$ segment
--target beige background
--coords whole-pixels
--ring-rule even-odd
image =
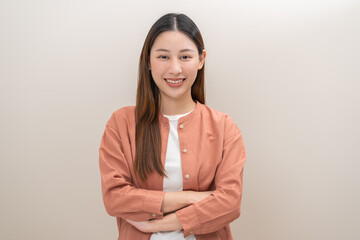
[[[244,185],[241,217],[231,224],[235,240],[305,240],[331,239],[346,240],[359,239],[360,191],[359,183],[360,139],[360,95],[360,2],[347,0],[252,1],[95,1],[65,0],[49,1],[1,0],[0,5],[0,52],[1,170],[0,239],[59,239],[117,239],[116,220],[106,214],[101,197],[98,150],[104,127],[112,112],[123,106],[134,105],[138,59],[145,36],[153,22],[167,12],[183,12],[194,20],[202,32],[208,54],[206,80],[208,106],[231,115],[243,132],[248,157],[244,173]]]

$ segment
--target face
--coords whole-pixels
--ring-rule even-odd
[[[149,66],[153,78],[159,90],[163,101],[171,100],[180,101],[184,101],[191,100],[191,87],[196,79],[197,73],[203,66],[206,54],[205,49],[200,57],[197,48],[194,42],[187,36],[184,33],[176,31],[167,31],[160,34],[155,40],[150,52],[150,61]]]

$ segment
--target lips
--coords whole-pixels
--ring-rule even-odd
[[[165,81],[168,86],[172,88],[177,88],[181,87],[186,79],[187,78],[164,78]]]
[[[184,81],[186,79],[184,78],[164,78],[164,81],[165,79],[168,83],[177,84],[178,84]]]

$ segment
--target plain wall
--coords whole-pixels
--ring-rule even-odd
[[[359,239],[360,191],[359,183],[360,151],[360,93],[360,2],[347,0],[247,1],[167,1],[95,1],[65,0],[49,1],[1,0],[0,5],[0,108],[1,114],[0,239],[29,239],[44,240],[83,239],[92,240],[117,238],[116,219],[107,215],[102,201],[98,160],[98,150],[105,125],[112,112],[124,106],[135,104],[138,59],[146,35],[151,25],[164,14],[170,12],[182,12],[192,18],[201,30],[208,55],[206,62],[206,93],[208,105],[231,116],[242,131],[247,152],[247,160],[244,171],[244,182],[241,217],[231,224],[234,240],[304,240]]]

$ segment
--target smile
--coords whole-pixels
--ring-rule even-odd
[[[170,83],[177,84],[183,82],[185,79],[174,80],[166,79],[165,80]]]

